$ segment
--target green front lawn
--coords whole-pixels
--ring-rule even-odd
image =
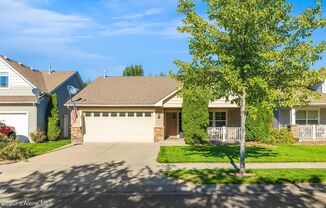
[[[273,184],[296,183],[315,183],[326,182],[326,169],[255,169],[247,170],[247,173],[253,173],[257,175],[253,177],[240,177],[234,175],[234,169],[200,169],[198,170],[181,170],[167,171],[163,172],[164,175],[180,179],[198,184],[241,184],[245,183],[254,184],[254,183],[261,184]]]
[[[22,143],[21,146],[29,148],[32,152],[33,156],[35,156],[39,155],[44,154],[53,150],[71,143],[71,141],[69,140],[60,140],[58,141],[49,142],[43,143]]]
[[[225,145],[223,146],[201,146],[196,147],[188,146],[161,146],[157,161],[163,163],[197,163],[204,162],[202,163],[225,162],[239,162],[239,145]],[[277,145],[279,146],[262,147],[246,146],[246,162],[252,162],[256,163],[263,162],[326,162],[326,145]]]

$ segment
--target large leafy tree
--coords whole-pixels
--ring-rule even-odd
[[[142,65],[132,65],[125,67],[125,68],[123,72],[123,76],[144,76],[144,71]]]
[[[273,109],[280,106],[292,106],[296,104],[305,103],[312,92],[306,88],[320,79],[320,74],[309,69],[320,57],[325,48],[325,41],[317,44],[311,38],[313,31],[321,27],[325,27],[325,21],[322,17],[321,10],[321,2],[316,2],[316,6],[307,9],[301,14],[295,16],[291,15],[292,6],[284,0],[202,0],[199,4],[205,4],[207,15],[203,16],[198,15],[202,7],[198,7],[193,0],[179,0],[178,12],[184,15],[183,25],[178,28],[180,32],[190,34],[189,45],[192,62],[175,61],[180,70],[176,77],[182,82],[190,82],[196,85],[207,85],[212,91],[212,99],[225,97],[227,101],[237,103],[241,108],[241,125],[242,129],[240,155],[240,175],[245,174],[245,129],[246,113],[253,106],[261,105]]]

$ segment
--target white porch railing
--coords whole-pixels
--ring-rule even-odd
[[[326,139],[326,125],[298,125],[298,136],[299,140],[310,139]]]
[[[241,132],[241,127],[209,127],[208,129],[207,127],[208,135],[211,141],[225,142],[230,143],[240,142]]]

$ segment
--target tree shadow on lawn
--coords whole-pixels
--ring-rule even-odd
[[[207,158],[222,158],[226,157],[231,161],[229,162],[234,163],[234,161],[239,161],[240,153],[240,149],[239,145],[222,145],[218,146],[196,146],[184,147],[187,151],[186,155],[199,155],[203,156]],[[275,157],[279,154],[277,153],[272,151],[271,149],[262,147],[257,147],[247,146],[246,149],[246,157],[249,158],[271,157]]]
[[[112,161],[107,163],[82,165],[76,166],[60,171],[52,171],[44,172],[36,171],[25,177],[4,182],[0,182],[0,202],[11,201],[21,201],[25,200],[33,202],[37,202],[41,200],[51,200],[55,205],[51,207],[163,207],[223,207],[228,206],[235,207],[280,207],[284,206],[293,207],[306,207],[314,205],[323,205],[323,200],[320,195],[314,193],[325,189],[324,185],[305,187],[298,187],[296,193],[292,189],[285,185],[262,186],[256,185],[250,185],[244,189],[237,185],[195,185],[173,179],[154,172],[151,168],[147,167],[137,171],[131,170],[124,161],[118,162]],[[20,207],[33,207],[25,205]]]

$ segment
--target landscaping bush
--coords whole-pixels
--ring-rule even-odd
[[[48,140],[53,141],[57,140],[60,137],[61,133],[61,129],[59,125],[60,124],[60,120],[58,107],[57,100],[57,96],[56,94],[52,94],[48,105],[47,112],[48,113],[47,116],[48,123],[47,128],[47,134]]]
[[[209,99],[205,90],[201,89],[190,89],[188,90],[183,90],[182,97],[183,95],[182,114],[182,125],[184,133],[185,139],[186,144],[193,145],[198,145],[209,144],[209,141],[207,133],[207,127],[209,122],[208,111],[208,107]]]
[[[246,140],[248,141],[252,141],[265,142],[269,139],[272,127],[273,117],[274,119],[273,111],[269,109],[262,106],[257,106],[259,107],[250,107],[247,114],[246,129]]]
[[[23,147],[21,146],[19,142],[13,141],[9,142],[4,146],[0,148],[0,159],[7,160],[18,160],[27,159],[32,156],[32,153],[29,148]]]
[[[274,144],[292,144],[296,142],[296,140],[294,136],[293,132],[292,132],[287,129],[271,129],[271,133],[268,140],[267,139],[267,143]]]
[[[2,135],[0,135],[0,149],[4,147],[10,142],[13,141],[9,139],[9,138]]]
[[[44,131],[40,129],[36,130],[38,131],[33,132],[30,134],[30,138],[36,143],[43,143],[47,141],[47,137]]]

